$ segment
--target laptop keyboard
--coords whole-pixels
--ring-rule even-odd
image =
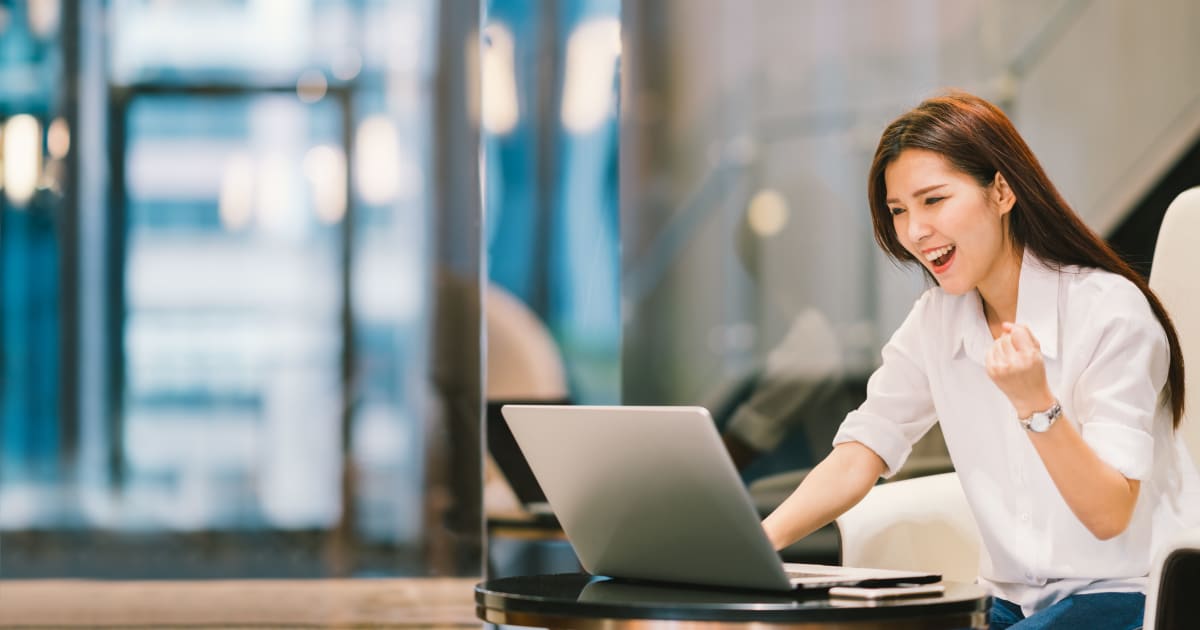
[[[831,577],[830,572],[819,572],[791,569],[785,569],[785,573],[788,578],[828,577]]]

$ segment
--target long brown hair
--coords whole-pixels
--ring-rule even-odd
[[[965,92],[954,92],[927,100],[891,123],[883,133],[869,172],[868,193],[876,241],[888,255],[899,262],[919,263],[899,242],[886,199],[885,169],[905,148],[925,149],[942,155],[954,168],[974,178],[983,188],[992,184],[997,173],[1002,174],[1017,199],[1008,217],[1008,236],[1017,248],[1027,249],[1054,268],[1076,266],[1100,269],[1123,276],[1141,289],[1167,336],[1170,360],[1165,396],[1169,402],[1176,429],[1182,419],[1184,403],[1184,363],[1177,332],[1166,310],[1146,282],[1076,215],[1053,185],[1036,158],[1006,115],[991,103]]]

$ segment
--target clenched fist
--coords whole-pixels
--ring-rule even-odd
[[[1044,411],[1056,402],[1048,384],[1039,343],[1025,325],[1005,322],[1002,326],[1005,332],[994,342],[987,354],[985,365],[988,376],[1008,398],[1015,408],[1019,418],[1026,418],[1035,412]]]

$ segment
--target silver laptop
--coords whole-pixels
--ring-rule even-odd
[[[765,535],[756,510],[723,445],[708,411],[699,407],[676,407],[505,405],[501,412],[585,570],[592,574],[620,578],[774,591],[824,588],[849,585],[870,586],[937,582],[942,576],[930,573],[783,563]]]

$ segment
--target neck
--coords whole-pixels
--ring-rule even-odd
[[[991,325],[999,326],[1001,322],[1014,322],[1016,316],[1019,281],[1023,252],[1017,249],[1010,255],[997,260],[991,271],[977,287],[983,302],[983,307],[986,320]]]

